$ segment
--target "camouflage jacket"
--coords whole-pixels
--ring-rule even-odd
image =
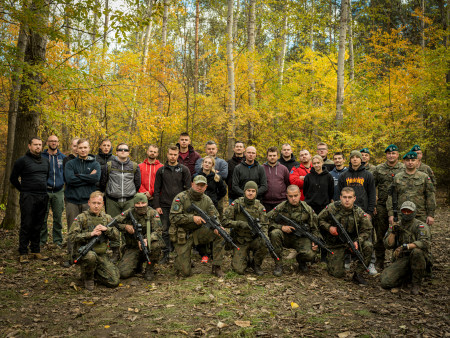
[[[428,216],[434,217],[436,205],[435,194],[435,188],[429,176],[417,170],[414,174],[407,174],[405,170],[394,176],[393,185],[398,197],[398,206],[400,206],[406,201],[410,201],[415,203],[417,210],[417,218],[425,218]],[[392,196],[389,196],[386,204],[389,216],[393,216]]]
[[[374,174],[375,168],[376,170],[376,166],[372,164],[368,163],[370,164],[365,164],[365,165],[366,171],[367,169],[370,173]]]
[[[126,246],[132,248],[138,248],[138,243],[136,237],[125,230],[125,225],[132,225],[131,217],[129,215],[130,212],[132,212],[134,217],[138,223],[142,225],[142,235],[144,239],[148,237],[148,226],[150,233],[150,241],[161,241],[162,227],[159,214],[153,208],[149,207],[147,209],[147,213],[143,215],[137,214],[133,207],[121,213],[116,219],[118,223],[118,228],[120,232],[124,234]]]
[[[323,209],[318,216],[319,226],[325,233],[324,237],[327,244],[331,246],[338,246],[345,245],[339,237],[340,236],[334,236],[329,233],[329,228],[332,226],[336,226],[329,214],[332,213],[335,217],[342,225],[350,237],[353,241],[357,240],[361,242],[369,240],[372,230],[372,225],[367,214],[358,206],[354,205],[352,209],[347,209],[343,207],[340,201],[329,204],[325,209]]]
[[[403,163],[398,162],[393,166],[389,166],[386,161],[385,163],[378,165],[375,170],[373,174],[375,182],[377,189],[377,193],[378,197],[377,202],[378,205],[385,205],[388,198],[389,192],[390,187],[393,181],[394,176],[398,173],[404,170],[404,166]]]
[[[429,176],[431,180],[431,181],[436,188],[436,181],[433,170],[427,165],[425,163],[421,162],[420,166],[417,169],[422,172],[423,172]]]
[[[259,223],[264,234],[268,237],[268,225],[269,223],[264,206],[256,199],[254,204],[250,205],[246,205],[244,197],[240,197],[231,203],[231,204],[225,212],[223,216],[223,227],[232,228],[232,234],[233,238],[239,239],[242,244],[242,240],[247,242],[253,240],[252,232],[246,217],[240,210],[241,206],[253,217],[259,219]]]
[[[318,229],[318,220],[317,216],[314,211],[306,202],[302,201],[297,205],[295,206],[291,204],[287,201],[284,201],[277,206],[267,214],[270,223],[269,227],[269,231],[276,229],[281,229],[284,224],[278,224],[275,220],[279,214],[283,214],[282,215],[301,225],[303,224],[311,234],[317,237],[322,238],[322,237]]]

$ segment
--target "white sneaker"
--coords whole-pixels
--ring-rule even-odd
[[[350,270],[351,264],[352,263],[345,263],[344,268],[345,266],[345,270]]]
[[[376,269],[374,264],[372,263],[370,263],[368,269],[369,267],[369,274],[371,275],[375,275],[379,272]]]

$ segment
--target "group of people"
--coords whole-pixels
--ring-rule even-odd
[[[273,275],[283,275],[283,248],[295,249],[299,273],[305,273],[321,254],[330,275],[341,278],[350,267],[354,255],[359,254],[352,280],[359,284],[367,284],[364,275],[366,268],[371,275],[381,272],[381,287],[390,288],[412,281],[412,293],[418,294],[422,279],[431,271],[430,228],[434,221],[435,203],[435,180],[432,170],[422,162],[422,150],[417,144],[403,156],[403,164],[399,160],[398,146],[391,144],[385,149],[386,161],[377,166],[370,163],[370,150],[366,148],[350,152],[348,168],[344,153],[336,152],[329,160],[327,145],[322,142],[317,145],[317,155],[312,156],[308,150],[301,149],[298,163],[289,144],[283,144],[280,153],[277,147],[268,147],[265,164],[258,164],[256,147],[236,141],[232,158],[227,161],[217,157],[218,147],[214,141],[208,141],[205,146],[206,156],[202,158],[193,148],[188,133],[181,133],[177,144],[168,147],[165,164],[158,161],[159,146],[149,145],[146,158],[140,165],[130,159],[130,146],[125,143],[118,144],[114,156],[111,140],[103,140],[96,156],[90,154],[90,145],[87,139],[77,138],[72,141],[71,154],[66,156],[60,152],[58,136],[52,135],[47,140],[47,149],[42,152],[43,144],[39,138],[30,139],[27,153],[15,162],[9,181],[20,191],[21,225],[19,236],[19,262],[26,263],[31,259],[48,260],[40,251],[48,241],[47,218],[51,207],[53,215],[53,244],[61,247],[67,244],[67,258],[62,265],[69,268],[75,259],[79,263],[86,289],[94,289],[94,280],[110,287],[117,286],[120,278],[127,278],[141,272],[145,263],[144,279],[154,279],[155,264],[168,264],[173,252],[175,270],[183,276],[190,276],[193,249],[202,256],[202,262],[212,261],[212,273],[219,277],[223,276],[222,264],[225,251],[232,251],[231,267],[239,275],[250,269],[257,275],[265,274],[261,264],[269,254],[274,260]],[[68,230],[67,242],[63,244],[62,227],[62,214],[65,206]],[[385,268],[385,249],[393,249],[392,263]],[[226,228],[232,240],[224,240],[218,230]],[[343,239],[347,234],[353,245]]]

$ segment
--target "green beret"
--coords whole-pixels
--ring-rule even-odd
[[[385,149],[385,153],[389,152],[398,151],[398,147],[396,145],[392,144],[390,145]]]
[[[194,178],[193,183],[198,184],[207,184],[207,180],[205,176],[201,175],[198,175]]]
[[[410,151],[404,155],[403,158],[404,159],[417,159],[417,153],[412,151]]]
[[[416,145],[413,146],[410,151],[413,152],[415,152],[419,150],[420,152],[421,148],[420,146],[416,144]]]
[[[145,194],[143,193],[136,193],[134,197],[134,204],[136,204],[140,202],[143,202],[148,203],[148,200]]]
[[[257,193],[258,189],[258,188],[257,184],[253,181],[249,181],[245,184],[244,189],[245,192],[248,189],[255,189]]]
[[[370,154],[370,152],[369,148],[364,148],[360,150],[360,153],[365,153]]]
[[[362,161],[362,156],[360,151],[354,150],[352,151],[351,151],[350,155],[350,159],[355,156],[360,158]]]

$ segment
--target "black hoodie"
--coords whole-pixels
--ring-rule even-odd
[[[35,155],[28,150],[25,156],[20,157],[14,164],[10,177],[10,182],[21,192],[26,192],[36,194],[47,194],[47,180],[48,180],[50,164],[47,158],[43,158],[41,154]],[[20,182],[17,178],[21,178]]]
[[[231,159],[227,161],[228,165],[228,175],[226,179],[226,181],[228,188],[228,197],[233,200],[239,197],[239,196],[234,193],[233,194],[232,187],[233,173],[236,166],[240,164],[245,158],[244,156],[240,157],[239,157],[234,154],[232,158]]]
[[[288,167],[287,168],[289,172],[291,171],[293,167],[297,167],[300,163],[296,161],[294,154],[291,154],[291,158],[289,160],[285,161],[282,155],[278,161],[278,162],[286,167]]]
[[[340,175],[338,183],[339,196],[341,190],[345,187],[350,187],[354,189],[356,194],[356,199],[355,204],[361,208],[372,216],[374,211],[376,200],[376,193],[375,182],[373,176],[365,167],[363,162],[360,167],[355,171],[350,164],[347,171]]]
[[[95,156],[95,160],[99,163],[101,167],[105,165],[112,160],[112,159],[116,156],[112,155],[112,147],[110,150],[108,153],[108,154],[103,153],[103,151],[99,148],[98,154]]]
[[[328,171],[324,165],[321,170],[323,170],[319,175],[312,166],[310,173],[305,176],[303,188],[303,193],[305,197],[305,202],[312,207],[317,214],[329,204],[333,198],[334,192],[334,179]]]

